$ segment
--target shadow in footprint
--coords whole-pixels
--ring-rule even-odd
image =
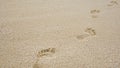
[[[100,10],[94,9],[95,10],[91,10],[90,13],[92,18],[98,18],[98,14],[100,13]]]
[[[85,32],[89,33],[92,37],[93,36],[96,35],[96,31],[92,28],[86,28]]]
[[[118,2],[114,0],[113,0],[109,2],[108,6],[111,6],[118,5]]]

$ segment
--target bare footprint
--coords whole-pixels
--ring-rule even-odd
[[[111,6],[118,5],[118,2],[115,0],[113,0],[109,2],[108,6]]]
[[[96,35],[96,31],[92,28],[88,28],[84,31],[90,34],[92,36]]]
[[[94,9],[95,10],[91,10],[90,13],[93,14],[100,13],[100,10]]]
[[[51,55],[54,54],[56,49],[54,48],[46,48],[48,49],[44,49],[38,52],[37,57],[39,58],[45,56]]]
[[[80,40],[82,40],[90,36],[92,36],[96,35],[96,31],[92,28],[86,28],[85,31],[86,33],[85,34],[77,35],[76,38]]]
[[[39,64],[38,63],[41,57],[51,55],[55,53],[56,49],[54,48],[46,48],[48,49],[44,49],[38,52],[37,56],[37,60],[36,61],[33,65],[33,68],[43,68],[43,65]]]
[[[100,13],[100,10],[95,9],[90,11],[92,19],[93,18],[97,18],[99,13]]]

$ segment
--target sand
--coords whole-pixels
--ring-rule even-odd
[[[120,68],[120,4],[120,0],[0,0],[0,68]]]

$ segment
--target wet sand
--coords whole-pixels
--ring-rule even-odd
[[[120,0],[87,0],[33,0],[10,0],[12,1],[4,0],[0,0],[0,68],[120,68],[120,12],[120,4],[119,6]]]

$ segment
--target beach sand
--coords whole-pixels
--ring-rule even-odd
[[[120,0],[9,0],[0,0],[0,68],[120,68]]]

